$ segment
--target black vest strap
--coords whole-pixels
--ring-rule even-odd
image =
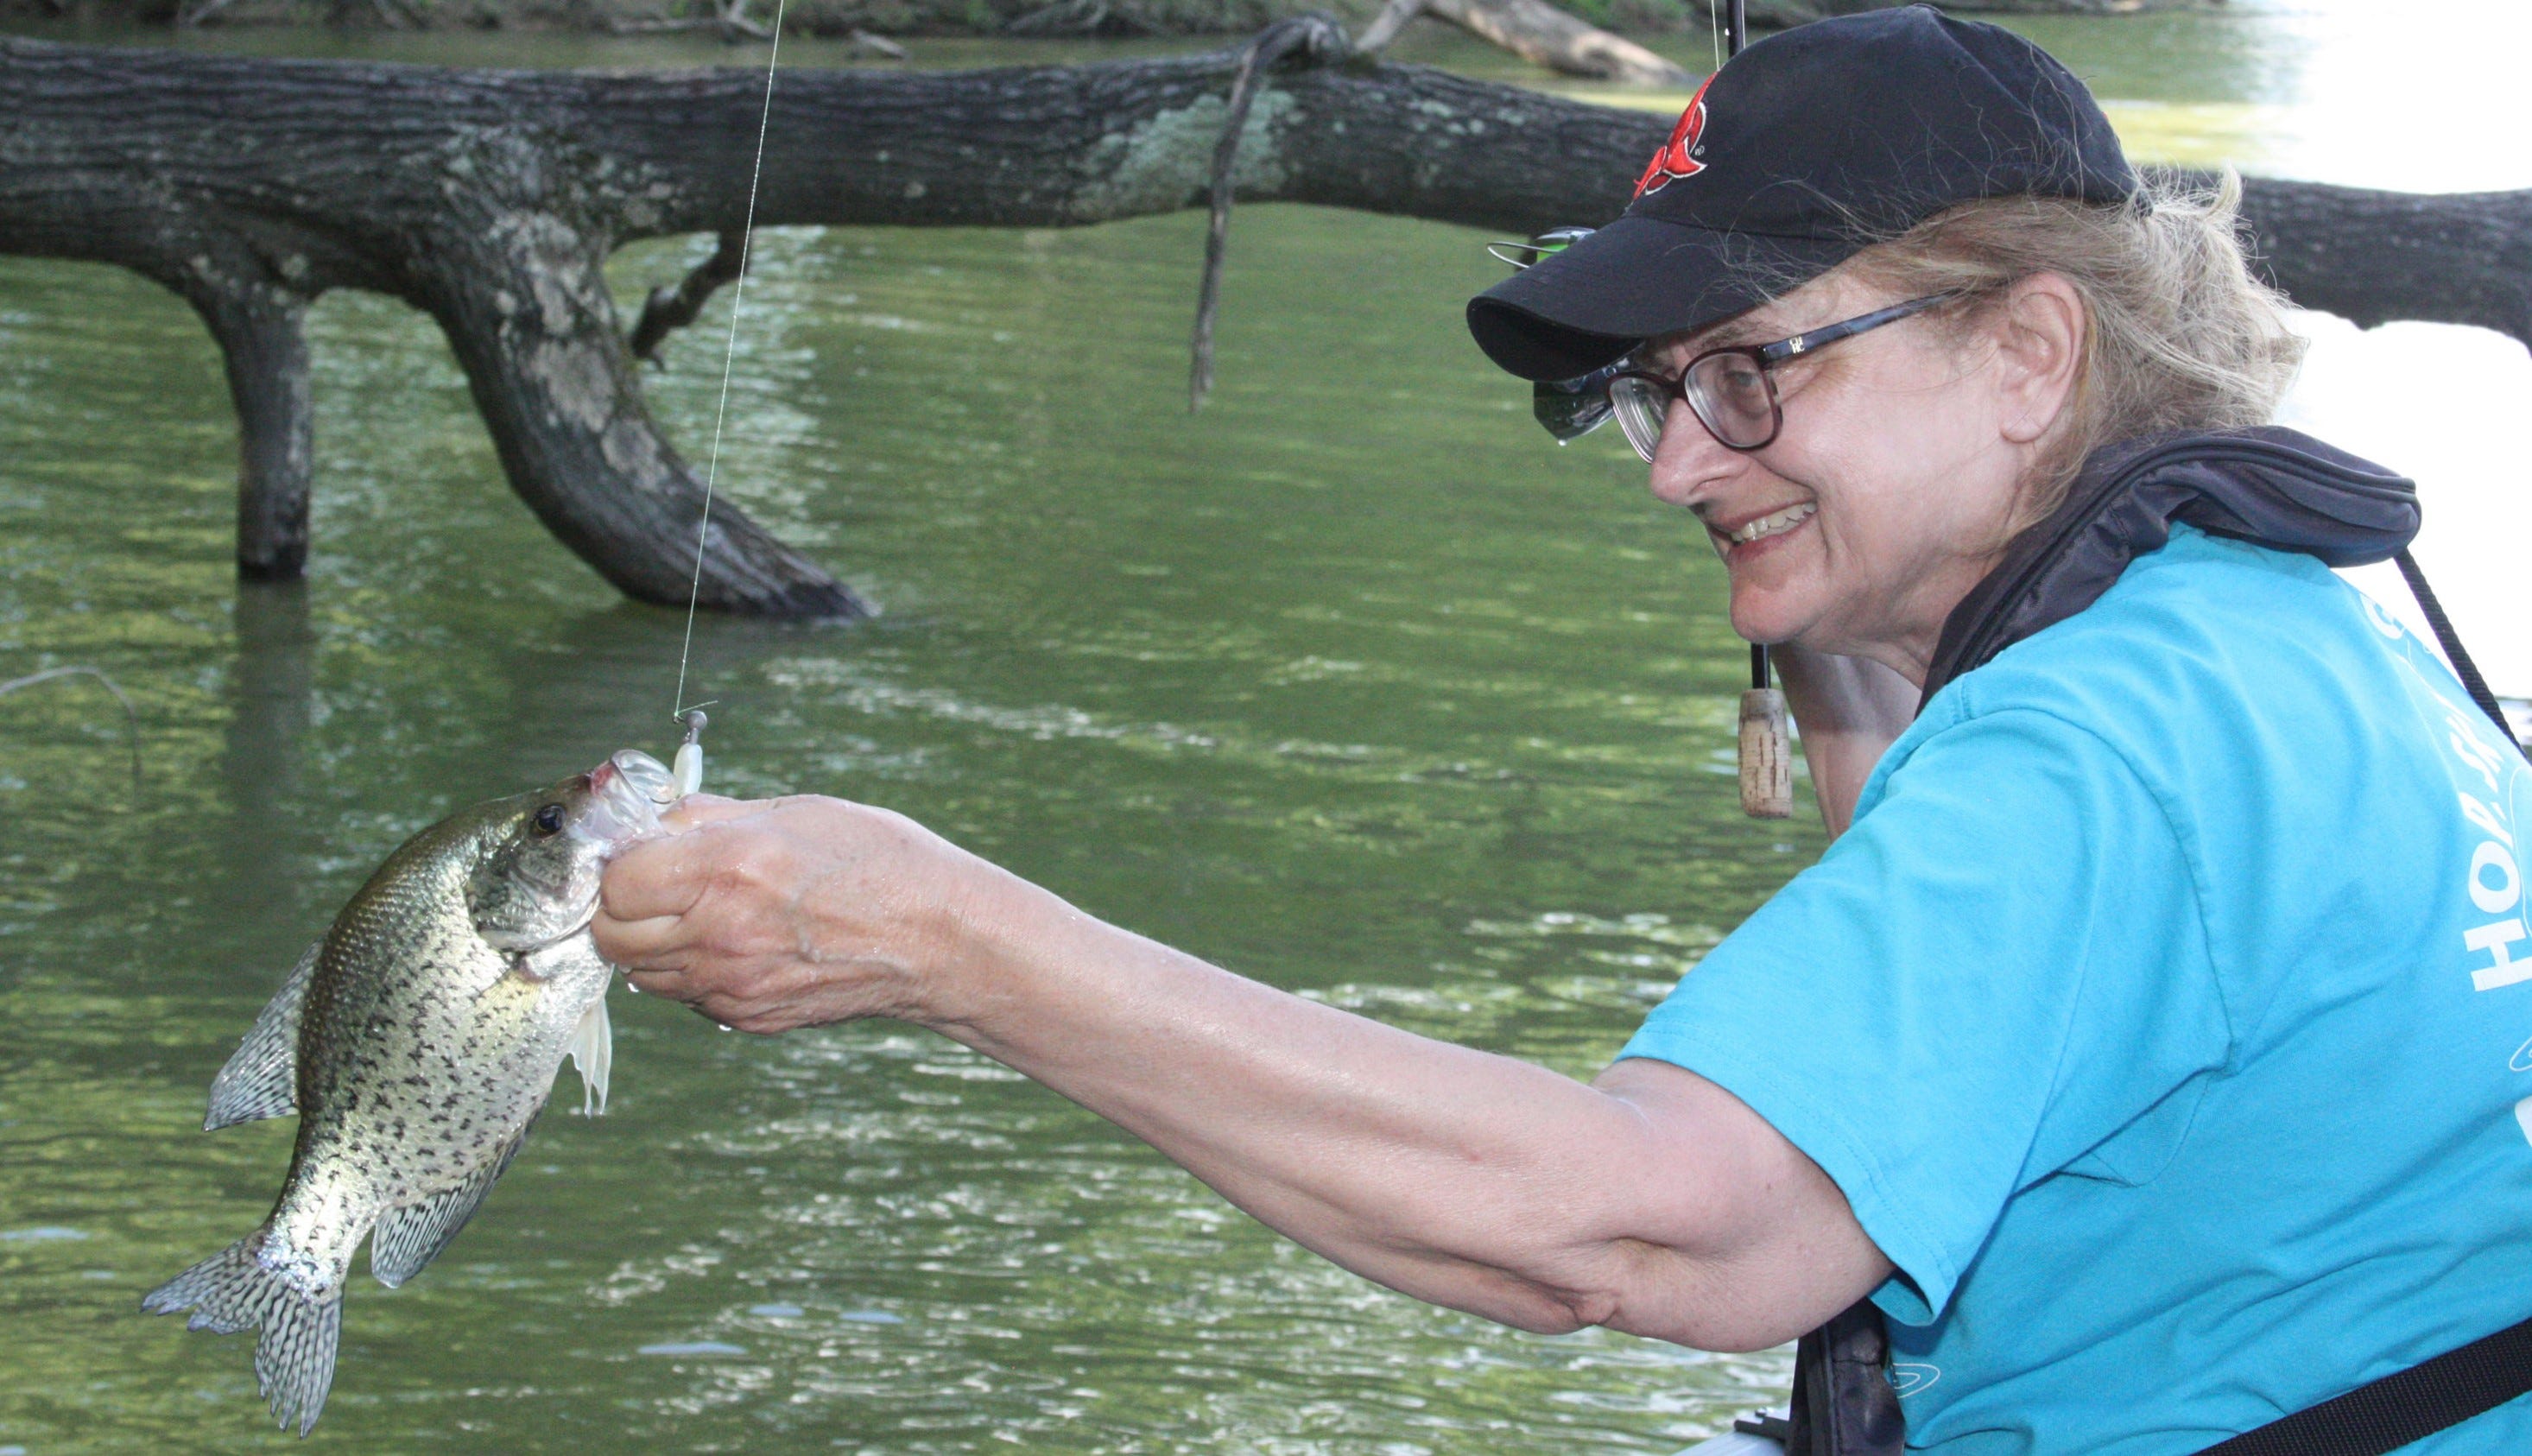
[[[1886,1327],[1880,1310],[1868,1300],[1849,1309],[1798,1345],[1796,1376],[1791,1400],[1789,1453],[1814,1453],[1820,1456],[1904,1456],[1905,1419],[1895,1387],[1889,1382]]]
[[[1788,1418],[1765,1417],[1736,1423],[1736,1429],[1779,1440],[1787,1456],[1904,1456],[1905,1419],[1896,1390],[1888,1380],[1888,1348],[1885,1323],[1878,1309],[1868,1300],[1860,1302],[1799,1341]]]
[[[2532,1320],[2527,1320],[2433,1359],[2388,1375],[2328,1401],[2206,1448],[2199,1456],[2382,1456],[2532,1391]]]

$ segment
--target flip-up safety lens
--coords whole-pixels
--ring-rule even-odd
[[[1491,256],[1517,269],[1526,269],[1595,231],[1584,226],[1552,229],[1521,242],[1500,241],[1488,243],[1485,247]]]

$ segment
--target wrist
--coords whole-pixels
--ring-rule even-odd
[[[937,901],[922,938],[923,947],[901,984],[901,1008],[891,1015],[973,1046],[999,1041],[1012,1018],[1023,1016],[1075,922],[1090,919],[1052,893],[960,850],[967,873],[942,877],[952,889]]]

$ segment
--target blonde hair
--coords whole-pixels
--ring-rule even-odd
[[[2296,374],[2306,343],[2285,325],[2285,297],[2253,275],[2239,211],[2240,178],[2228,169],[2211,185],[2181,173],[2149,172],[2133,204],[2106,205],[2060,198],[2013,196],[1961,204],[1870,247],[1849,263],[1855,271],[1905,296],[1960,292],[1967,302],[1939,312],[1967,327],[2016,280],[2042,271],[2071,282],[2085,306],[2087,327],[2066,428],[2019,513],[2027,523],[2053,512],[2088,454],[2113,440],[2177,431],[2227,429],[2270,423]]]

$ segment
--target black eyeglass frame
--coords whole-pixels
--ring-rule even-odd
[[[1780,365],[1812,354],[1826,346],[1911,317],[1964,296],[1958,290],[1922,296],[1765,344],[1726,346],[1702,352],[1689,360],[1676,377],[1627,367],[1607,370],[1590,377],[1605,399],[1619,379],[1640,379],[1651,384],[1663,399],[1663,417],[1672,402],[1686,403],[1702,428],[1722,446],[1745,453],[1767,447],[1782,434],[1783,413],[1773,371]],[[1765,437],[1750,444],[1737,443],[1724,436],[1689,389],[1687,381],[1706,360],[1728,356],[1747,357],[1758,366],[1766,392],[1770,421]],[[1646,442],[1638,440],[1622,416],[1620,424],[1632,446],[1649,464],[1654,456]]]

